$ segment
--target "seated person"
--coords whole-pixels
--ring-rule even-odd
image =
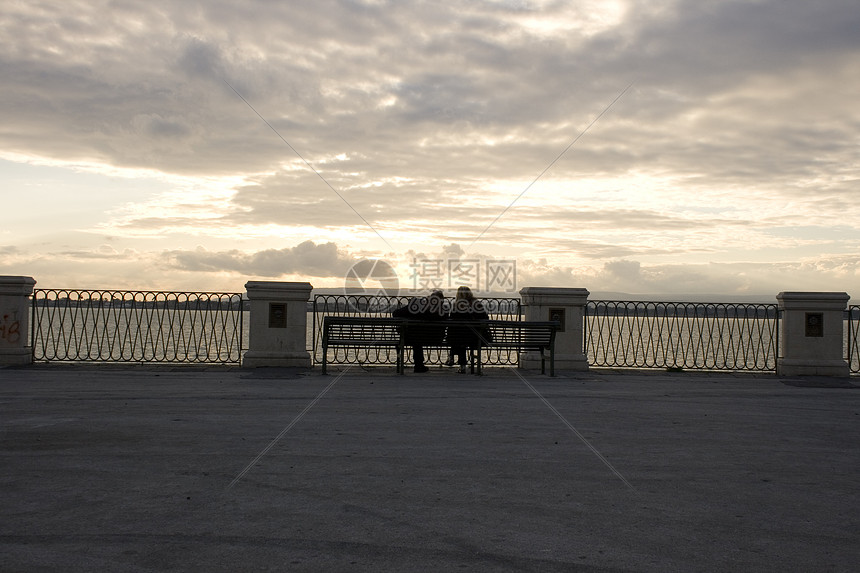
[[[403,318],[415,320],[434,321],[441,321],[445,318],[444,303],[444,294],[440,291],[434,291],[427,297],[413,298],[409,303],[394,310],[391,315],[397,318]],[[442,345],[445,327],[441,326],[419,326],[406,329],[405,344],[413,347],[414,371],[418,373],[430,370],[425,365],[425,359],[423,350],[425,345]]]
[[[447,342],[451,347],[451,351],[457,358],[460,373],[465,373],[465,367],[467,362],[466,355],[467,348],[472,349],[477,348],[482,339],[486,341],[488,334],[485,328],[466,326],[453,326],[448,328]],[[462,285],[458,290],[452,311],[448,317],[453,320],[489,320],[488,314],[479,300],[475,298],[470,288]]]

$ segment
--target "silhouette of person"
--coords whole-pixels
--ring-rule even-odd
[[[412,324],[406,326],[404,343],[413,347],[414,370],[417,374],[430,370],[425,366],[424,345],[439,345],[443,343],[445,329],[443,325]],[[408,304],[395,309],[392,313],[393,317],[432,322],[445,320],[444,297],[442,291],[434,291],[428,297],[413,298]]]
[[[477,326],[456,325],[448,327],[447,336],[447,341],[451,348],[451,352],[456,356],[459,367],[459,373],[465,373],[465,367],[467,363],[467,349],[477,349],[481,336],[486,337],[486,330]],[[458,289],[452,312],[448,315],[451,320],[466,320],[470,321],[483,320],[488,320],[489,316],[480,300],[476,299],[470,288],[462,285]]]

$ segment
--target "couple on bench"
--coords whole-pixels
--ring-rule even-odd
[[[446,327],[442,324],[423,324],[408,327],[405,334],[405,344],[413,347],[414,372],[425,372],[429,370],[424,363],[424,346],[439,346],[445,344],[450,347],[452,356],[449,360],[449,364],[453,364],[453,356],[456,356],[460,373],[466,373],[467,350],[477,348],[482,338],[486,341],[488,331],[469,325],[453,325]],[[470,288],[462,285],[458,290],[452,309],[446,308],[444,296],[441,291],[434,291],[429,296],[412,299],[408,304],[393,311],[392,315],[397,318],[403,318],[431,323],[448,320],[465,321],[489,320],[489,317],[481,302],[475,298]]]

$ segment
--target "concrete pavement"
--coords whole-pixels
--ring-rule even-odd
[[[856,379],[779,378],[769,375],[604,371],[544,376],[488,367],[483,378],[457,374],[446,368],[398,377],[391,368],[341,370],[325,377],[313,370],[130,366],[39,365],[0,370],[0,571],[855,571],[860,560],[860,395]]]

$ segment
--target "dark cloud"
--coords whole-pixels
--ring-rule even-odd
[[[173,267],[186,271],[203,272],[236,272],[251,276],[276,277],[287,275],[305,275],[313,277],[345,277],[349,268],[357,259],[339,251],[334,243],[315,244],[311,241],[306,241],[296,246],[282,249],[270,249],[247,254],[237,250],[213,252],[202,248],[192,251],[171,251],[165,254]]]
[[[220,47],[198,37],[190,37],[179,43],[184,43],[179,52],[177,62],[178,68],[189,77],[199,77],[216,81],[225,79],[225,73]]]
[[[133,125],[141,131],[143,135],[158,138],[164,138],[173,139],[185,137],[191,133],[191,130],[181,117],[165,118],[158,114],[141,114],[132,119]]]

